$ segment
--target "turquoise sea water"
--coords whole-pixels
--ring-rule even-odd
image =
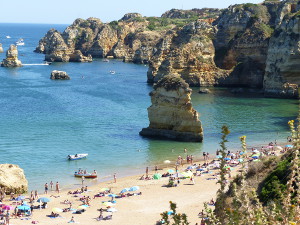
[[[192,100],[193,105],[201,114],[200,118],[202,122],[205,134],[203,143],[182,143],[173,141],[153,140],[140,137],[138,133],[144,127],[148,127],[147,107],[151,106],[148,93],[152,90],[152,86],[146,83],[147,66],[121,62],[117,60],[112,60],[108,63],[99,59],[91,63],[54,63],[49,66],[25,66],[21,68],[0,68],[0,163],[12,163],[17,164],[24,169],[30,185],[30,189],[42,189],[45,182],[58,181],[65,187],[77,186],[81,181],[73,177],[73,172],[80,167],[91,171],[95,169],[101,174],[98,181],[111,178],[112,174],[116,172],[118,176],[144,171],[145,167],[162,163],[165,159],[174,160],[179,155],[183,155],[183,149],[187,147],[188,153],[200,157],[203,151],[214,153],[218,147],[221,126],[227,124],[231,131],[228,147],[236,149],[240,146],[238,137],[246,134],[248,143],[254,146],[276,140],[284,142],[289,134],[287,120],[296,118],[298,106],[297,100],[263,98],[259,96],[249,96],[233,95],[226,89],[213,89],[213,94],[201,95],[194,89]],[[0,41],[5,49],[20,38],[24,38],[25,46],[18,47],[20,59],[25,64],[43,63],[44,55],[33,52],[40,38],[52,27],[62,31],[67,26],[59,25],[6,24],[0,24]],[[54,81],[49,79],[51,70],[65,70],[72,78],[68,81]],[[66,160],[67,154],[89,153],[88,159],[70,162]],[[109,70],[115,70],[117,74],[111,75]],[[0,53],[0,59],[5,58],[5,53]],[[5,39],[6,35],[10,35],[12,39]]]

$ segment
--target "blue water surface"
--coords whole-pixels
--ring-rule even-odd
[[[204,132],[204,143],[183,143],[174,141],[154,140],[140,137],[138,132],[149,124],[146,108],[150,106],[150,98],[148,94],[152,90],[152,86],[146,83],[147,66],[121,62],[120,60],[112,60],[108,63],[98,59],[91,63],[54,63],[50,66],[38,65],[27,65],[20,68],[0,68],[0,163],[12,163],[17,164],[24,169],[31,189],[42,190],[44,182],[59,181],[65,188],[77,186],[81,181],[73,177],[73,172],[80,167],[91,171],[96,169],[100,175],[98,181],[89,181],[92,183],[111,178],[113,173],[122,176],[139,172],[147,166],[153,166],[161,163],[167,159],[174,161],[178,155],[183,155],[183,149],[187,148],[189,153],[199,158],[203,151],[214,153],[219,146],[220,138],[220,132],[222,125],[228,125],[231,131],[228,145],[229,149],[240,149],[239,137],[246,134],[248,143],[255,147],[275,140],[284,142],[289,134],[287,121],[296,117],[298,106],[298,100],[263,98],[257,95],[246,96],[231,94],[227,89],[213,88],[211,94],[203,95],[198,94],[195,87],[192,96],[192,104],[200,114]],[[43,64],[44,55],[33,52],[39,41],[51,27],[63,32],[66,25],[14,24],[0,24],[0,41],[6,51],[9,46],[20,38],[24,38],[25,46],[18,46],[20,60],[25,64]],[[52,70],[64,70],[72,77],[70,81],[54,81],[49,79]],[[70,162],[66,160],[67,154],[88,153],[88,159]],[[5,58],[5,53],[0,53],[0,59]],[[117,74],[109,74],[112,69]],[[8,34],[11,38],[7,39]]]

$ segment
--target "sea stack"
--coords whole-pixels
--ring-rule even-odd
[[[193,142],[202,142],[203,138],[203,131],[201,123],[198,117],[198,112],[192,107],[191,100],[191,95],[192,91],[187,83],[178,75],[166,75],[154,86],[154,90],[150,93],[152,105],[148,109],[148,115],[150,123],[148,128],[143,128],[139,135],[147,137],[153,137],[166,139],[170,139],[178,141]]]
[[[17,194],[22,194],[28,192],[28,182],[24,174],[24,171],[18,165],[8,164],[0,164],[0,188],[5,191],[6,194],[14,193]]]
[[[18,59],[18,53],[17,46],[16,46],[12,44],[7,51],[6,55],[6,59],[3,60],[1,66],[6,67],[21,67],[22,65],[21,61],[19,60]]]
[[[0,45],[0,53],[3,53],[4,52],[1,42]]]
[[[70,76],[64,71],[59,71],[55,70],[51,72],[51,74],[50,79],[55,80],[70,80]]]

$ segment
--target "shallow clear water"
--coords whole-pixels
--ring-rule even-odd
[[[187,148],[189,153],[199,157],[202,151],[215,152],[220,142],[220,130],[222,125],[228,125],[231,131],[228,146],[237,149],[240,145],[238,137],[246,134],[248,143],[252,145],[258,145],[276,140],[284,141],[289,134],[288,130],[287,121],[297,115],[298,100],[260,98],[260,96],[246,96],[234,95],[225,89],[214,89],[212,94],[200,95],[195,88],[191,99],[194,106],[201,114],[200,118],[202,122],[205,134],[203,143],[182,143],[173,141],[153,140],[140,137],[138,133],[144,127],[148,127],[147,107],[151,105],[148,93],[152,90],[152,86],[146,83],[146,66],[127,63],[112,59],[109,63],[96,60],[91,63],[54,63],[49,66],[25,66],[21,68],[0,68],[0,163],[15,163],[24,169],[30,184],[30,189],[42,189],[44,182],[59,181],[65,188],[81,183],[71,175],[80,167],[89,170],[96,169],[100,175],[100,181],[111,176],[115,172],[120,176],[142,170],[147,166],[152,166],[167,159],[173,160]],[[5,50],[19,38],[24,38],[25,46],[18,47],[21,62],[28,64],[43,63],[44,55],[33,52],[40,38],[52,27],[62,31],[65,26],[60,25],[0,24],[0,40]],[[52,70],[65,70],[71,77],[70,81],[54,81],[49,79]],[[70,162],[66,160],[67,154],[89,153],[88,159]],[[109,74],[110,70],[116,70],[116,75]],[[0,53],[0,59],[5,58],[5,53]],[[12,39],[6,39],[5,35],[10,35]]]

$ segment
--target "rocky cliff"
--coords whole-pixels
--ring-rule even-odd
[[[3,53],[4,52],[1,42],[0,45],[0,53]]]
[[[149,127],[141,130],[140,135],[148,137],[157,137],[167,139],[171,139],[179,141],[201,142],[203,139],[203,132],[200,120],[199,121],[197,111],[192,107],[191,100],[191,95],[192,91],[184,80],[177,75],[166,75],[154,86],[154,90],[150,93],[152,105],[148,109],[148,115],[150,123]]]
[[[18,60],[18,53],[17,46],[13,45],[10,45],[10,46],[6,53],[6,59],[3,60],[1,64],[2,67],[21,67],[22,65],[22,64],[20,60]]]
[[[214,54],[215,50],[212,40],[216,31],[212,25],[202,20],[198,20],[185,25],[182,29],[169,31],[156,46],[157,50],[153,55],[150,62],[147,75],[149,83],[154,83],[161,79],[164,76],[170,74],[178,74],[191,86],[210,86],[216,84],[216,79],[227,76],[228,72],[217,68],[214,62]]]
[[[23,169],[16,165],[10,164],[0,164],[0,186],[2,190],[4,189],[7,194],[14,193],[18,194],[22,194],[28,192],[28,182],[25,177]]]
[[[291,2],[283,5],[280,11],[279,15],[281,15],[280,20],[277,25],[273,36],[271,37],[268,50],[268,54],[266,67],[264,81],[264,87],[266,96],[293,97],[298,96],[298,85],[300,85],[300,10],[300,2],[297,4]]]
[[[142,63],[149,63],[149,69],[147,75],[148,83],[155,83],[164,76],[170,74],[178,74],[191,86],[205,86],[248,87],[263,90],[266,96],[279,97],[297,97],[299,62],[298,51],[299,34],[298,27],[300,4],[295,0],[276,1],[272,0],[267,0],[260,4],[252,4],[252,3],[233,5],[224,10],[212,9],[203,9],[181,10],[173,9],[165,13],[160,17],[143,17],[137,13],[126,14],[121,20],[111,22],[106,24],[95,18],[90,18],[86,20],[78,19],[61,34],[54,30],[50,30],[40,42],[36,50],[45,54],[46,60],[55,61],[90,61],[91,57],[107,57],[120,58],[127,62]]]

